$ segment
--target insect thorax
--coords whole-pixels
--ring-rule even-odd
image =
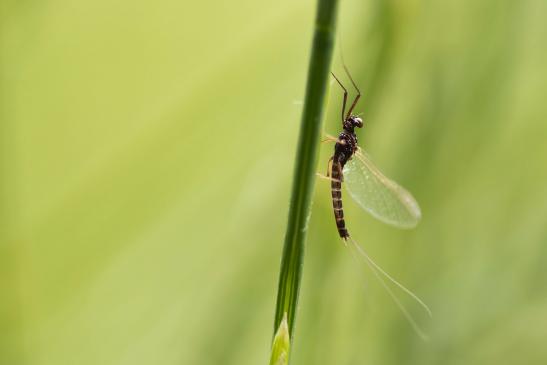
[[[335,151],[334,158],[343,166],[353,155],[357,149],[357,138],[354,132],[345,130],[338,136],[338,141],[335,146]]]

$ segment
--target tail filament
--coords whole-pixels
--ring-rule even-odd
[[[353,238],[349,237],[351,245],[349,247],[353,258],[358,261],[357,253],[363,260],[376,277],[408,321],[418,336],[424,341],[428,341],[429,337],[424,333],[415,320],[384,280],[386,278],[417,302],[427,313],[432,318],[432,313],[428,306],[416,295],[396,280],[386,272],[377,264],[370,257],[358,243]]]

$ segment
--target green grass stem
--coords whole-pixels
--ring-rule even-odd
[[[303,264],[304,248],[311,208],[311,202],[315,181],[315,177],[326,95],[335,37],[337,6],[338,0],[319,0],[314,28],[312,50],[309,65],[304,107],[302,117],[298,142],[288,222],[280,271],[276,310],[274,326],[274,332],[278,329],[285,313],[287,313],[288,324],[291,342],[294,336],[295,318]]]

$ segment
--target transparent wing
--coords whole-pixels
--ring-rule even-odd
[[[381,221],[400,228],[411,228],[415,227],[421,218],[421,212],[418,204],[411,194],[399,185],[382,174],[372,162],[367,154],[360,149],[352,159],[346,163],[343,171],[344,177],[344,185],[351,196],[362,208]]]

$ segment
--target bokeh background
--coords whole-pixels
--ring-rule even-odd
[[[2,0],[0,16],[0,175],[0,365],[118,364],[265,364],[268,360],[280,260],[315,10],[315,1],[128,1]],[[317,181],[292,358],[294,364],[546,364],[547,353],[547,4],[544,0],[346,1],[340,3],[339,26],[346,62],[365,94],[358,108],[367,124],[359,139],[385,173],[409,189],[421,204],[424,219],[414,231],[399,231],[374,220],[346,198],[348,228],[383,267],[423,298],[435,315],[430,319],[407,297],[400,298],[431,339],[423,343],[369,271],[357,265],[337,238],[327,182]],[[325,131],[336,134],[341,97],[338,87],[331,87]],[[324,172],[332,145],[324,144],[317,170]],[[332,70],[342,75],[338,48]]]

